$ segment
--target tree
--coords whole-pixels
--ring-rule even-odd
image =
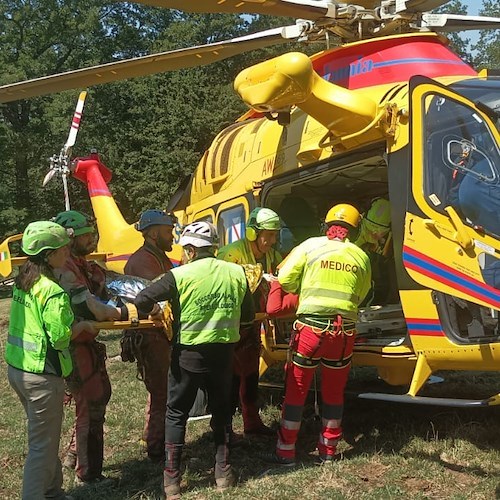
[[[103,7],[99,0],[0,0],[0,65],[3,71],[0,78],[2,84],[110,61],[118,57],[144,54],[158,34],[149,10],[129,4],[119,4]],[[44,173],[40,167],[54,151],[55,145],[62,145],[75,101],[75,92],[67,92],[57,95],[8,103],[0,107],[0,124],[3,158],[2,171],[5,181],[0,190],[3,196],[0,202],[0,232],[5,233],[17,231],[35,217],[47,217],[62,208],[47,197],[47,191],[42,192],[39,187]],[[161,26],[165,25],[173,15],[170,11],[163,11]]]
[[[477,51],[476,64],[477,67],[486,67],[496,69],[500,68],[500,31],[498,30],[485,30],[481,32],[479,40],[472,48]],[[500,0],[483,0],[483,7],[480,11],[480,14],[485,16],[500,17]]]
[[[471,41],[464,32],[457,32],[455,33],[447,33],[445,34],[450,43],[451,46],[456,53],[465,61],[472,66],[475,60],[471,54]],[[466,15],[467,13],[467,7],[463,4],[461,0],[453,0],[432,11],[438,13]]]

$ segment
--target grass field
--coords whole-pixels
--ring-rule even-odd
[[[418,499],[500,499],[500,408],[456,409],[368,402],[348,396],[345,413],[345,439],[340,446],[342,460],[323,466],[314,466],[314,451],[319,425],[315,418],[312,403],[307,407],[298,445],[300,465],[293,469],[270,468],[259,460],[258,453],[273,449],[275,440],[245,440],[233,452],[232,461],[238,476],[238,486],[229,492],[217,493],[213,486],[213,450],[207,420],[189,423],[183,463],[186,469],[183,478],[183,499],[241,498],[246,499],[387,499],[412,497]],[[119,355],[119,333],[109,332],[101,337],[108,349],[108,368],[114,392],[108,407],[105,429],[105,474],[115,479],[115,483],[106,487],[75,487],[73,473],[65,470],[65,487],[76,499],[162,499],[162,467],[148,462],[140,441],[146,393],[142,383],[135,378],[135,365],[121,362]],[[7,381],[4,353],[9,300],[0,300],[0,307],[0,460],[0,499],[19,498],[23,464],[27,448],[25,417],[21,406]],[[443,390],[451,386],[456,397],[482,397],[500,391],[500,378],[498,374],[446,374],[447,384],[435,384],[430,390],[443,396],[450,396]],[[266,423],[273,424],[279,420],[280,391],[261,391],[266,403],[263,412]],[[63,434],[61,441],[61,455],[67,443],[74,410],[73,406],[66,410]],[[366,372],[353,370],[354,381],[363,384]],[[241,432],[241,418],[236,416],[235,429]]]

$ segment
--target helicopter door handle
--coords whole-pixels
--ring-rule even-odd
[[[464,249],[468,250],[474,247],[474,243],[472,239],[468,233],[466,227],[458,214],[455,209],[451,206],[446,206],[445,210],[449,216],[452,224],[456,232],[454,236],[459,245]]]

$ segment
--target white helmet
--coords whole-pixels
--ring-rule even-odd
[[[194,222],[186,226],[183,231],[178,244],[182,246],[191,245],[195,247],[210,247],[218,245],[218,238],[217,231],[214,225],[209,222],[204,221]]]

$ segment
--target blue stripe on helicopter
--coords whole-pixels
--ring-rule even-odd
[[[434,324],[414,323],[407,323],[408,329],[416,330],[437,331],[442,331],[442,328],[440,324]]]
[[[444,279],[449,286],[456,286],[461,289],[464,293],[468,293],[482,300],[491,301],[498,304],[500,301],[500,292],[485,284],[467,277],[463,274],[459,273],[451,268],[412,249],[405,247],[407,251],[403,251],[403,258],[405,263],[412,264],[418,268],[427,271],[425,274],[429,277],[434,278],[439,277]],[[429,272],[435,275],[435,276],[430,275]],[[419,271],[419,269],[414,270]]]
[[[421,63],[426,64],[440,64],[463,65],[463,61],[454,61],[446,59],[420,58],[409,58],[407,59],[397,59],[393,60],[374,63],[373,66],[374,68],[392,66],[396,65],[409,64]]]

